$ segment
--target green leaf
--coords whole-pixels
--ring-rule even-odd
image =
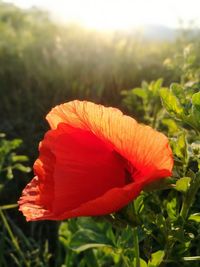
[[[177,96],[179,96],[182,92],[183,94],[183,89],[182,85],[181,85],[178,83],[172,83],[170,86],[171,91]]]
[[[175,189],[178,191],[183,192],[185,192],[189,189],[190,185],[191,178],[189,177],[182,177],[184,178],[180,178],[176,183]]]
[[[10,145],[11,150],[13,150],[21,146],[22,142],[22,140],[20,139],[13,139],[15,140],[8,141],[9,143],[9,147]]]
[[[195,107],[196,105],[196,107],[199,111],[200,113],[200,92],[193,94],[192,99],[192,103]]]
[[[191,124],[192,124],[198,129],[200,129],[200,92],[193,94],[192,99],[192,108],[190,114],[189,120]]]
[[[163,81],[163,79],[161,78],[155,81],[151,82],[150,86],[149,86],[151,91],[153,92],[154,97],[159,95],[158,94],[158,93],[162,85]]]
[[[173,83],[170,87],[170,89],[172,92],[179,100],[180,102],[183,98],[183,103],[185,100],[185,96],[183,87],[179,84],[177,83]]]
[[[169,134],[174,135],[172,134],[179,132],[177,131],[181,131],[180,130],[178,126],[174,120],[173,119],[165,118],[162,120],[162,124],[166,126],[167,126]]]
[[[200,213],[196,213],[191,215],[190,215],[188,219],[193,221],[198,222],[200,223]]]
[[[139,214],[144,208],[144,195],[142,192],[134,201],[134,206],[136,214]]]
[[[186,136],[185,132],[183,132],[177,137],[178,138],[174,140],[172,144],[174,154],[179,158],[184,160],[186,162],[188,158],[188,152],[187,145]]]
[[[12,178],[13,180],[14,175],[13,177],[12,167],[10,166],[8,167],[7,168],[7,176],[6,174],[7,179],[11,180]]]
[[[85,254],[84,252],[84,256],[86,264],[85,266],[90,267],[99,267],[99,266],[96,255],[95,255],[94,251],[90,250],[88,250]]]
[[[148,97],[148,93],[145,89],[141,88],[136,88],[132,90],[132,93],[137,96],[141,98],[146,100]]]
[[[20,170],[22,172],[26,172],[27,173],[31,171],[31,168],[29,167],[27,167],[19,163],[18,163],[14,165],[13,168],[14,169]]]
[[[77,252],[81,252],[86,250],[94,248],[107,247],[111,247],[110,245],[106,244],[88,243],[90,244],[84,244],[77,247],[72,247],[70,248]]]
[[[86,250],[90,248],[101,247],[107,246],[112,247],[112,245],[110,241],[106,236],[100,233],[98,233],[88,229],[83,229],[78,231],[73,235],[73,236],[70,243],[70,248],[78,252]]]
[[[140,258],[140,267],[147,267],[147,264],[144,260]],[[136,264],[136,260],[134,257],[133,267],[137,267]]]
[[[178,205],[176,195],[174,191],[171,191],[168,196],[168,197],[165,201],[166,208],[169,218],[172,220],[176,219],[177,215],[177,203]]]
[[[181,118],[184,116],[184,110],[179,101],[177,97],[167,88],[163,88],[160,90],[160,94],[162,101],[163,105],[166,109],[171,115],[175,116],[180,119]]]
[[[60,243],[66,248],[69,246],[69,243],[71,239],[72,233],[69,228],[69,223],[67,222],[61,222],[60,226],[59,224],[59,229],[58,234]]]
[[[160,250],[152,254],[151,255],[151,259],[148,263],[148,267],[155,267],[159,266],[163,259],[165,254],[164,251]]]
[[[28,157],[24,155],[13,155],[12,157],[12,161],[15,162],[27,162],[28,161]]]

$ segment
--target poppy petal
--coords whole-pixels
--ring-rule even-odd
[[[84,216],[96,216],[105,215],[113,212],[118,210],[126,205],[133,199],[137,197],[141,190],[142,184],[140,183],[133,183],[126,186],[122,188],[115,188],[108,191],[103,195],[97,198],[81,204],[81,205],[74,209],[65,211],[64,213],[57,214],[47,209],[41,205],[37,205],[34,198],[31,199],[29,196],[33,194],[39,196],[38,187],[38,177],[35,177],[26,187],[23,191],[23,194],[18,203],[20,206],[19,210],[23,212],[24,215],[27,219],[27,221],[48,220],[61,220],[75,217]]]
[[[19,210],[22,211],[27,220],[27,221],[31,221],[36,220],[39,218],[43,218],[48,217],[51,215],[52,215],[46,208],[42,206],[39,200],[40,194],[39,184],[39,180],[37,176],[31,180],[31,181],[25,188],[22,193],[22,195],[18,202],[19,206]]]
[[[113,188],[120,188],[125,186],[127,182],[125,170],[126,166],[126,161],[121,157],[120,157],[101,140],[98,138],[91,132],[69,126],[69,125],[60,123],[57,129],[49,131],[40,145],[40,156],[34,165],[35,174],[40,178],[37,184],[38,189],[34,191],[38,193],[37,205],[41,205],[43,209],[48,210],[58,217],[66,211],[72,210],[89,201],[100,197]],[[26,201],[28,201],[32,203],[32,197],[30,194],[30,201],[29,200],[27,190],[31,193],[32,181],[30,186],[26,188],[24,196],[26,195]],[[20,202],[23,207],[24,197],[22,202]],[[102,208],[102,213],[103,211],[106,208]]]
[[[84,216],[97,216],[109,214],[114,212],[120,209],[129,203],[130,201],[138,196],[141,190],[142,184],[140,183],[133,183],[121,188],[114,188],[108,191],[103,195],[95,199],[93,199],[87,202],[83,203],[75,209],[67,211],[60,215],[60,217],[57,217],[57,220],[61,220],[69,218]]]
[[[22,196],[19,201],[20,209],[24,214],[28,220],[39,220],[44,219],[59,220],[72,217],[83,216],[104,215],[116,211],[124,206],[137,196],[144,186],[154,180],[171,175],[173,164],[172,152],[167,137],[147,126],[138,124],[135,120],[130,117],[123,115],[122,112],[114,108],[108,108],[88,102],[73,101],[56,107],[46,116],[52,129],[48,131],[40,145],[40,155],[34,165],[34,172],[36,176],[27,186],[24,190]]]
[[[170,176],[172,171],[173,163],[172,153],[167,137],[163,134],[156,131],[150,127],[139,124],[131,117],[123,115],[122,112],[114,108],[107,108],[101,105],[97,105],[93,103],[85,101],[74,101],[54,107],[46,117],[52,129],[55,129],[60,122],[65,123],[77,128],[79,128],[91,131],[99,138],[109,145],[132,164],[137,171],[135,174],[135,180],[144,180],[148,183],[155,179],[159,179],[162,177]]]

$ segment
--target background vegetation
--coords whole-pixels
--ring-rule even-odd
[[[39,267],[56,266],[63,267],[84,266],[88,267],[105,266],[136,266],[132,228],[138,224],[141,263],[141,267],[172,266],[190,266],[191,260],[194,267],[199,267],[200,251],[200,233],[199,220],[200,194],[198,190],[200,182],[199,166],[200,142],[199,138],[200,126],[200,97],[199,93],[200,65],[200,41],[199,37],[182,30],[174,41],[167,41],[146,39],[140,32],[128,33],[120,32],[104,33],[82,28],[77,25],[59,25],[52,21],[47,13],[36,9],[25,11],[0,1],[0,112],[1,116],[0,127],[0,167],[0,266],[29,266]],[[142,193],[140,197],[134,202],[135,214],[130,213],[131,205],[117,214],[103,218],[82,218],[59,222],[36,222],[26,223],[23,217],[16,208],[16,203],[24,186],[33,177],[30,167],[37,156],[37,145],[48,127],[43,118],[53,106],[74,99],[84,99],[121,108],[126,113],[132,115],[139,120],[165,133],[170,137],[175,159],[174,175],[163,184],[158,184]]]

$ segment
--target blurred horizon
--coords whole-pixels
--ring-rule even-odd
[[[107,1],[103,0],[72,0],[74,1],[66,0],[51,1],[42,0],[44,1],[36,0],[5,0],[0,2],[10,3],[24,9],[28,9],[35,7],[49,12],[53,20],[64,24],[74,23],[90,29],[105,31],[111,31],[120,30],[127,31],[150,28],[157,28],[162,27],[166,29],[173,30],[179,28],[199,28],[200,24],[198,11],[200,7],[200,2],[196,0],[186,1],[188,0],[175,0],[177,1],[170,0],[166,2],[155,0],[148,1],[142,0],[134,0],[136,1],[128,0],[111,0]]]

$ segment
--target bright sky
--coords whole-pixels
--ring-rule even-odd
[[[67,22],[69,21],[78,22],[90,28],[105,29],[127,29],[138,25],[151,24],[158,24],[173,27],[177,27],[179,23],[179,19],[183,19],[187,25],[191,20],[196,22],[194,23],[200,25],[200,0],[4,0],[4,2],[12,2],[19,6],[26,8],[33,6],[41,7],[51,11],[58,18]]]

